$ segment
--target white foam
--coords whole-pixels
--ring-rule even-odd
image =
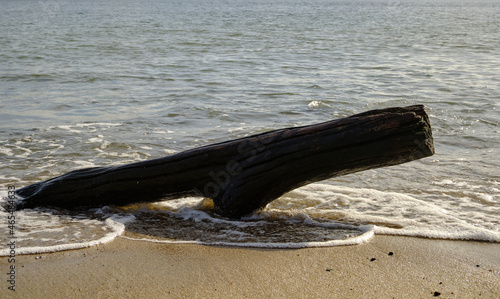
[[[244,217],[240,220],[231,220],[223,218],[204,210],[210,205],[204,202],[200,203],[200,198],[186,198],[149,205],[138,205],[129,210],[133,213],[138,212],[138,218],[136,219],[143,234],[152,236],[144,239],[151,242],[200,244],[209,245],[270,248],[295,248],[329,246],[350,245],[367,241],[373,236],[374,226],[362,226],[333,222],[317,221],[304,213],[290,214],[282,214],[278,211],[268,210]],[[158,227],[162,227],[162,233],[158,234]],[[133,224],[132,230],[137,231]],[[166,219],[163,215],[169,215]]]
[[[25,158],[29,156],[33,152],[28,148],[27,148],[20,146],[16,144],[14,144],[7,147],[0,147],[0,154],[5,154],[3,155],[10,156],[20,158]]]
[[[143,238],[134,238],[126,236],[121,236],[121,238],[138,241],[143,241],[167,244],[195,244],[211,246],[227,246],[234,247],[257,248],[271,248],[275,249],[279,248],[286,249],[293,249],[317,247],[328,247],[339,246],[356,245],[368,242],[374,235],[374,230],[368,229],[358,236],[340,240],[330,240],[322,242],[230,242],[218,241],[208,242],[192,240],[194,241],[166,240]]]
[[[90,219],[84,216],[75,216],[55,215],[49,212],[44,212],[33,210],[23,210],[14,213],[15,219],[14,236],[10,235],[8,227],[0,228],[1,233],[0,256],[5,256],[9,255],[11,250],[6,246],[11,240],[16,242],[15,255],[46,253],[58,251],[77,249],[89,247],[109,242],[124,232],[125,224],[133,220],[133,215],[122,216],[116,215],[112,215],[103,221]],[[7,213],[3,210],[0,214],[1,217],[7,217]]]
[[[77,164],[77,165],[82,167],[83,168],[88,168],[95,167],[97,166],[93,163],[88,161],[74,160],[75,161],[71,161],[75,164]]]
[[[107,127],[120,126],[124,124],[120,123],[114,123],[100,122],[97,122],[93,123],[79,123],[74,126],[79,127],[83,127],[98,126]]]
[[[156,211],[165,213],[173,217],[180,218],[184,220],[190,220],[197,222],[208,221],[214,223],[231,225],[239,227],[244,228],[252,226],[256,226],[263,223],[255,221],[254,222],[234,220],[229,220],[229,219],[213,217],[206,212],[205,211],[196,209],[196,207],[200,205],[200,198],[196,197],[188,197],[179,199],[166,201],[153,204],[153,205],[161,209]],[[246,220],[254,220],[255,219],[246,218]]]
[[[236,127],[228,129],[228,133],[233,133],[238,132],[245,131],[249,128],[243,127]]]
[[[175,131],[168,130],[154,129],[152,132],[152,133],[157,134],[173,134],[174,132]]]
[[[476,197],[484,203],[487,204],[493,204],[497,203],[493,195],[481,193],[478,193]]]
[[[120,126],[123,124],[119,123],[111,123],[101,122],[98,122],[94,123],[80,123],[72,125],[62,125],[52,126],[47,129],[59,129],[66,130],[73,133],[80,133],[84,131],[81,129],[86,129],[86,130],[91,132],[95,132],[97,130],[93,127],[109,127]]]
[[[47,253],[61,251],[78,249],[90,247],[106,243],[111,241],[123,233],[125,227],[124,225],[109,218],[104,222],[112,231],[108,233],[104,236],[96,240],[86,242],[82,242],[63,244],[50,246],[46,246],[20,247],[16,248],[16,255]],[[9,255],[9,249],[0,249],[0,256],[5,256]]]
[[[321,101],[315,100],[311,101],[308,105],[308,108],[313,109],[317,108],[321,105]]]
[[[162,201],[154,204],[156,207],[175,211],[187,207],[191,207],[195,205],[199,205],[202,198],[198,197],[185,197],[183,198],[175,199],[166,201]]]
[[[163,151],[167,154],[169,155],[176,154],[178,151],[170,149],[164,149]]]
[[[310,233],[314,233],[314,231],[321,227],[333,230],[350,230],[352,234],[342,234],[340,239],[334,239],[318,241],[307,241],[299,242],[295,241],[279,242],[272,241],[272,238],[263,237],[262,241],[247,241],[252,239],[252,234],[237,230],[243,228],[250,228],[253,230],[261,231],[266,229],[266,225],[270,225],[269,218],[269,214],[265,213],[246,217],[246,221],[235,221],[213,218],[204,213],[197,213],[189,210],[189,208],[182,208],[176,212],[184,216],[177,215],[176,217],[185,217],[185,219],[194,217],[193,221],[196,223],[207,221],[215,223],[224,223],[224,229],[219,230],[216,234],[212,233],[212,240],[206,241],[195,239],[190,240],[168,239],[161,239],[153,237],[139,238],[130,237],[125,235],[120,237],[130,240],[169,244],[195,244],[215,246],[249,247],[254,248],[286,248],[290,249],[297,248],[340,246],[351,245],[355,245],[367,242],[374,236],[375,226],[371,225],[357,226],[338,223],[321,223],[311,219],[307,215],[303,215],[302,223],[310,225]],[[287,226],[293,226],[293,222],[298,223],[301,221],[293,221],[284,223]],[[256,219],[261,221],[249,222]],[[233,229],[226,228],[231,226]]]
[[[98,137],[93,137],[88,139],[87,143],[99,143],[103,142],[103,137],[105,136],[101,135],[96,136]]]
[[[429,189],[432,196],[429,200],[424,194],[418,196],[395,192],[363,188],[353,188],[323,184],[313,184],[293,191],[270,205],[284,209],[294,206],[296,210],[301,209],[309,215],[330,219],[341,219],[350,223],[360,223],[376,225],[375,234],[385,234],[447,239],[500,242],[500,232],[498,226],[495,231],[491,223],[500,223],[500,213],[488,213],[488,217],[484,217],[489,207],[470,201],[472,194],[489,203],[493,202],[493,197],[469,190],[475,190],[469,186],[466,190],[454,196],[463,195],[468,208],[467,214],[463,209],[456,209],[457,200],[437,200],[434,194],[436,190]],[[451,181],[437,182],[448,185]],[[460,187],[468,185],[460,183]]]
[[[145,205],[132,206],[123,213],[110,217],[108,210],[99,210],[94,213],[108,218],[104,221],[93,220],[84,215],[72,216],[68,219],[53,215],[49,212],[39,212],[30,210],[17,212],[19,230],[17,235],[20,243],[29,242],[29,246],[20,246],[16,254],[28,254],[82,248],[108,242],[123,233],[127,226],[138,225],[146,238],[123,237],[128,239],[173,244],[177,243],[266,248],[294,248],[351,245],[369,241],[376,234],[382,234],[444,239],[500,242],[500,216],[496,193],[487,194],[472,181],[458,181],[445,179],[431,183],[428,189],[416,194],[366,188],[355,188],[323,183],[312,184],[295,190],[274,201],[261,211],[238,220],[232,220],[217,216],[210,208],[210,204],[197,197],[184,198]],[[0,255],[7,255],[7,248],[2,248]],[[92,166],[81,161],[74,161],[83,166]],[[494,190],[496,185],[492,184],[489,190]],[[6,213],[2,211],[0,217],[6,217]]]
[[[14,155],[11,149],[9,148],[4,147],[0,147],[0,154],[3,154],[7,156],[12,156]]]

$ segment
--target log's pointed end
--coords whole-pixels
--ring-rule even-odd
[[[36,200],[36,195],[39,190],[43,187],[43,182],[40,182],[21,188],[15,191],[15,197],[16,201],[15,205],[9,205],[17,211],[25,209],[33,208],[37,207]]]
[[[16,198],[16,200],[12,201],[11,200],[4,202],[0,205],[0,210],[6,211],[6,212],[10,213],[24,209],[23,205],[22,207],[23,202]]]

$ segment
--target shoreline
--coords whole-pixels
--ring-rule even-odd
[[[2,271],[2,292],[13,298],[52,297],[136,298],[157,297],[182,298],[232,298],[277,297],[306,298],[421,298],[425,297],[458,298],[499,298],[500,292],[500,243],[441,240],[397,236],[377,235],[368,242],[358,245],[297,249],[261,249],[226,247],[216,247],[191,244],[165,244],[131,240],[119,237],[109,243],[82,249],[43,254],[16,256],[16,292],[7,290],[8,257],[0,257]]]

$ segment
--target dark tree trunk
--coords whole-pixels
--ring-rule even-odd
[[[125,205],[137,202],[150,202],[189,196],[202,196],[212,198],[220,214],[230,217],[238,217],[263,207],[286,192],[310,183],[359,171],[403,163],[432,155],[434,151],[431,129],[424,107],[420,106],[400,107],[370,111],[345,118],[307,126],[282,129],[198,148],[161,158],[119,166],[83,169],[70,172],[43,182],[36,183],[17,190],[17,194],[25,198],[18,204],[18,209],[45,206],[70,208],[81,206]]]

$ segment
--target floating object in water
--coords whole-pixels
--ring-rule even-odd
[[[15,193],[24,198],[17,204],[17,209],[47,206],[68,208],[86,206],[123,205],[139,202],[151,202],[188,196],[204,196],[212,199],[219,213],[225,216],[235,218],[255,211],[287,192],[310,183],[373,168],[395,165],[434,155],[434,147],[429,119],[422,105],[398,107],[370,111],[340,119],[312,125],[282,129],[184,151],[170,156],[113,167],[101,167],[76,170],[51,179],[18,189]]]

